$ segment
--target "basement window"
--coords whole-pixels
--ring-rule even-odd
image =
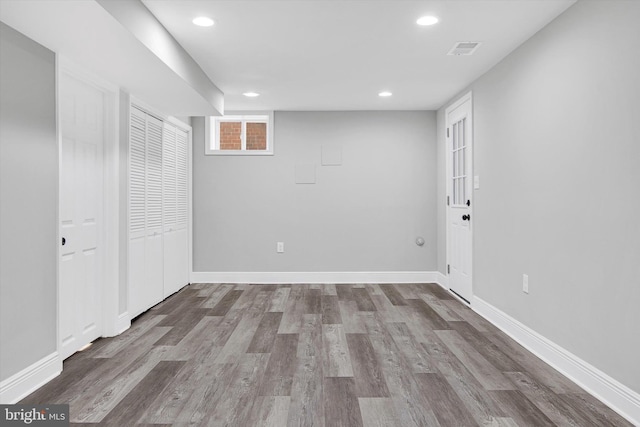
[[[262,112],[252,113],[230,114],[219,117],[208,117],[205,122],[206,142],[205,154],[212,155],[273,155],[273,112]]]

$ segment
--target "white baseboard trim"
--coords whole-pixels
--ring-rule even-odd
[[[372,283],[390,283],[394,284],[405,283],[437,283],[439,273],[432,271],[393,271],[387,272],[380,271],[376,272],[191,272],[190,283],[244,283],[267,284],[285,284],[306,283],[313,284],[320,283],[343,284]]]
[[[439,284],[442,288],[448,291],[449,291],[449,285],[448,287],[449,277],[444,274],[438,271],[436,273],[435,271],[436,277],[435,283]]]
[[[0,404],[14,404],[54,378],[60,374],[62,370],[62,361],[57,352],[54,352],[8,378],[0,383]]]
[[[128,312],[121,313],[118,317],[116,325],[116,331],[117,331],[116,335],[119,335],[130,328],[131,324],[131,318]]]
[[[640,394],[631,389],[538,333],[480,298],[474,295],[471,308],[530,351],[577,384],[610,407],[633,424],[640,425]]]
[[[128,312],[123,313],[118,315],[113,320],[109,319],[110,321],[106,322],[102,332],[102,337],[111,337],[118,336],[129,328],[131,324],[131,318]]]

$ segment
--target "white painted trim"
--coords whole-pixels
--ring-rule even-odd
[[[116,336],[122,333],[130,328],[131,324],[131,317],[128,312],[121,313],[118,317],[116,325],[115,334],[111,336]]]
[[[447,107],[445,111],[446,114],[454,110],[465,103],[465,102],[470,101],[472,102],[473,97],[472,96],[472,91],[470,91],[462,95],[454,102]]]
[[[436,279],[435,283],[439,284],[442,288],[448,291],[449,291],[449,288],[448,283],[449,279],[448,276],[438,271],[439,272],[435,272],[436,274]]]
[[[273,110],[266,110],[262,111],[229,111],[225,112],[224,116],[209,116],[204,118],[205,126],[205,155],[224,156],[273,156],[275,141],[274,137],[275,115]],[[242,140],[243,150],[220,150],[212,147],[212,145],[218,146],[218,142],[215,138],[219,130],[219,121],[243,120],[243,136]],[[244,133],[245,125],[244,120],[248,120],[256,116],[262,120],[264,116],[268,116],[267,123],[267,150],[246,150],[245,145],[245,137]]]
[[[570,379],[635,425],[640,425],[640,394],[627,387],[590,364],[490,304],[474,295],[472,309],[504,332],[528,350]]]
[[[57,351],[45,357],[8,378],[0,383],[0,404],[13,404],[19,401],[60,374],[62,371],[62,362]]]
[[[62,165],[62,142],[60,104],[60,79],[61,69],[60,56],[57,52],[55,55],[55,95],[56,99],[55,103],[56,139],[58,155],[58,168],[56,176],[56,234],[57,238],[55,243],[56,251],[56,275],[55,279],[56,291],[56,298],[55,305],[56,309],[55,344],[55,354],[59,355],[61,350],[60,331],[60,292],[61,294],[60,284],[61,237],[60,216],[60,199],[61,195],[60,182],[60,176]],[[5,404],[4,393],[4,380],[0,386],[0,402]],[[60,359],[60,373],[62,369],[62,362]],[[14,375],[5,381],[15,377]]]
[[[188,251],[187,270],[186,275],[189,283],[191,283],[191,277],[193,269],[193,152],[193,129],[190,129],[188,133],[188,162],[187,195],[188,199],[187,204],[187,228],[188,232],[187,236],[188,242]]]
[[[180,120],[173,116],[168,115],[148,104],[132,95],[130,95],[130,107],[134,106],[143,111],[155,117],[161,121],[170,123],[187,132],[191,132],[192,128],[190,125]]]
[[[240,283],[273,284],[318,283],[346,284],[365,283],[389,283],[393,284],[404,283],[437,283],[439,273],[431,271],[396,271],[386,272],[381,271],[377,272],[191,272],[190,283]]]
[[[436,272],[437,276],[436,275],[437,279],[435,283],[439,285],[447,292],[458,301],[466,306],[470,306],[470,302],[468,302],[463,299],[450,289],[448,283],[450,278],[444,274],[440,272]]]
[[[116,87],[103,92],[105,96],[105,135],[103,180],[104,184],[104,226],[103,231],[105,246],[104,250],[105,256],[104,264],[105,268],[103,294],[104,299],[103,314],[103,325],[102,336],[113,336],[119,334],[118,315],[119,310],[120,278],[119,248],[120,242],[120,167],[119,118],[120,92]]]
[[[120,191],[124,193],[124,202],[121,208],[125,210],[125,223],[120,225],[121,238],[124,238],[124,242],[120,241],[120,249],[125,253],[120,260],[124,261],[120,271],[125,282],[124,287],[126,294],[126,301],[124,311],[121,315],[129,314],[131,297],[130,296],[130,264],[129,260],[130,254],[130,159],[130,142],[131,110],[132,106],[130,93],[125,92],[121,94],[121,99],[119,115],[119,120],[121,128],[120,135],[120,149],[126,153],[124,164],[120,165],[124,168],[123,175],[125,176],[124,181],[124,186],[120,183]]]

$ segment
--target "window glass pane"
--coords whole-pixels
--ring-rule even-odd
[[[464,146],[466,147],[467,144],[465,143],[467,142],[466,137],[467,130],[469,130],[466,126],[466,119],[465,117],[462,121],[462,126],[464,129],[465,134],[464,137]]]
[[[452,177],[454,177],[458,176],[458,168],[457,157],[457,153],[458,152],[454,151],[452,153]]]
[[[256,123],[246,122],[246,150],[267,150],[267,143],[266,130],[267,128],[266,123]]]
[[[453,140],[453,150],[454,150],[458,148],[458,131],[457,124],[456,122],[453,126],[452,134]]]
[[[461,183],[460,200],[460,204],[465,204],[466,202],[467,197],[466,196],[466,192],[467,178],[465,177],[466,178],[461,178]]]
[[[457,200],[457,180],[454,178],[452,181],[452,204],[455,205]]]
[[[220,150],[241,150],[241,136],[242,122],[229,122],[221,121],[220,124],[219,144]]]

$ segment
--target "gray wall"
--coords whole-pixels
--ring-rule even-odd
[[[194,118],[193,204],[194,208],[194,271],[286,271],[433,271],[436,267],[436,203],[435,112],[275,112],[275,156],[204,156],[203,118]],[[320,166],[321,145],[330,143],[342,147],[342,166]],[[316,184],[294,184],[294,168],[299,163],[316,163]],[[276,254],[276,241],[285,242],[285,254]],[[426,244],[419,248],[414,242],[417,235],[425,238]]]
[[[56,135],[55,58],[53,53],[0,22],[0,149],[0,271],[0,380],[4,380],[56,350],[57,207],[58,191],[58,148]]]
[[[478,296],[636,391],[640,391],[640,372],[638,368],[640,311],[640,227],[637,222],[640,209],[640,91],[640,27],[637,22],[640,12],[640,2],[583,1],[577,3],[472,85],[474,99],[475,143],[474,167],[482,188],[475,191],[474,220],[474,293]],[[522,273],[529,274],[529,295],[522,293]],[[440,246],[439,267],[443,272],[444,252]],[[444,181],[441,165],[439,184],[440,195]],[[440,205],[439,228],[445,226]],[[442,124],[444,107],[438,116]],[[440,132],[439,146],[445,143]],[[439,149],[439,162],[445,154]]]

